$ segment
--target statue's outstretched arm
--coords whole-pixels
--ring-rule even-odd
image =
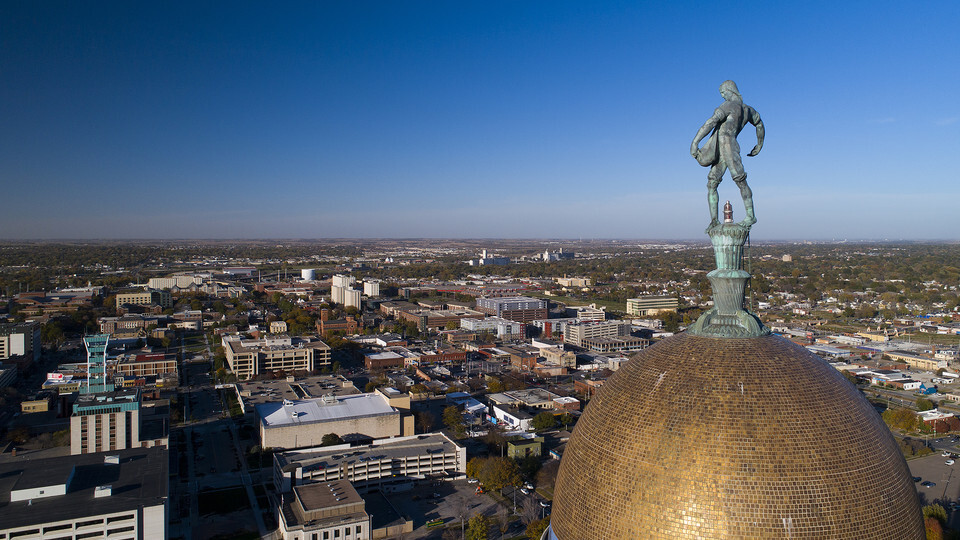
[[[723,121],[726,115],[718,108],[711,117],[699,129],[694,139],[691,144],[690,152],[693,157],[697,157],[697,152],[699,148],[699,144],[703,138],[707,136],[719,123]]]
[[[748,156],[756,156],[761,151],[764,141],[765,132],[763,123],[759,115],[756,110],[750,108],[748,121],[756,127],[757,144],[748,154]]]

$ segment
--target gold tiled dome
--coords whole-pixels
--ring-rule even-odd
[[[588,407],[573,433],[562,460],[555,493],[551,530],[558,540],[614,539],[751,538],[924,539],[925,533],[917,494],[902,454],[877,412],[844,377],[820,358],[780,336],[726,339],[686,334],[673,337],[638,353],[610,378]]]

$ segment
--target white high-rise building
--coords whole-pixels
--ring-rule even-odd
[[[380,280],[365,280],[363,283],[363,294],[369,297],[374,297],[380,295]]]
[[[332,277],[331,288],[331,302],[339,304],[348,305],[346,301],[347,291],[351,290],[351,286],[355,283],[355,278],[352,276],[337,274]],[[359,301],[356,302],[358,309],[359,307]]]
[[[343,300],[342,304],[347,307],[352,306],[360,310],[361,304],[361,291],[353,289],[343,289]]]
[[[352,276],[337,274],[332,277],[332,286],[335,286],[343,288],[347,288],[355,283],[355,278]]]

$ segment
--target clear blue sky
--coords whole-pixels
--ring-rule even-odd
[[[960,2],[904,2],[500,2],[47,2],[7,0],[0,8],[0,238],[322,238],[326,237],[701,238],[708,219],[705,197],[706,172],[688,154],[691,137],[719,103],[718,84],[732,78],[766,122],[767,140],[760,156],[744,159],[757,206],[756,239],[960,239]],[[742,215],[737,189],[726,176],[719,193]],[[750,125],[739,138],[745,154],[755,142]]]

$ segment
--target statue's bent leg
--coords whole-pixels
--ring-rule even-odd
[[[755,224],[757,220],[755,216],[752,195],[752,191],[749,187],[746,181],[747,174],[744,172],[740,175],[734,176],[733,179],[739,188],[741,193],[745,209],[746,217],[742,222],[746,225],[750,225]]]
[[[721,181],[725,168],[722,164],[717,164],[712,166],[708,174],[708,181],[707,185],[708,191],[708,202],[711,218],[711,224],[719,223],[718,216],[718,206],[719,200],[718,191],[718,187]]]

